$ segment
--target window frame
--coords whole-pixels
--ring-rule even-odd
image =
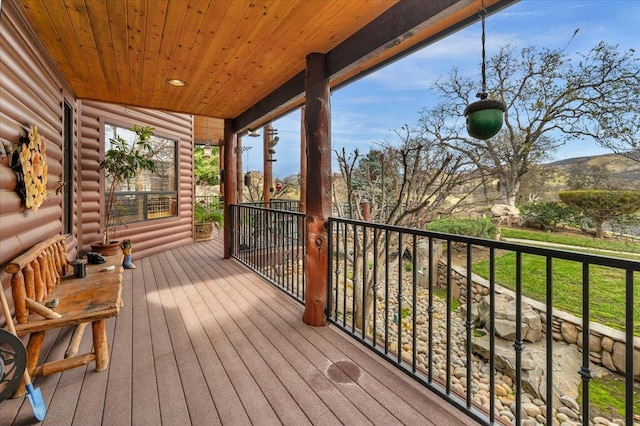
[[[179,163],[178,158],[179,154],[180,138],[176,135],[172,135],[162,129],[155,128],[153,134],[154,137],[173,142],[173,178],[171,183],[174,189],[172,190],[160,190],[154,189],[135,191],[126,190],[120,191],[116,191],[116,197],[129,197],[128,206],[138,205],[142,207],[142,212],[137,212],[132,208],[130,218],[120,221],[119,225],[126,226],[156,221],[166,219],[177,219],[179,215]],[[101,119],[100,132],[101,139],[100,144],[101,158],[104,158],[108,149],[109,139],[112,137],[107,135],[107,131],[109,127],[130,131],[134,124],[129,124],[109,117]],[[150,198],[155,196],[166,197],[169,208],[162,210],[168,213],[155,217],[153,211],[149,212]],[[108,191],[109,187],[104,171],[101,171],[101,189],[103,194],[102,201],[105,205],[109,195]],[[114,212],[114,217],[118,217],[118,212]],[[154,172],[151,176],[158,176]],[[133,201],[130,197],[134,197]]]

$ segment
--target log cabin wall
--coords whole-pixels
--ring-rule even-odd
[[[192,203],[193,199],[193,119],[191,115],[170,113],[87,101],[77,101],[12,1],[3,1],[0,16],[0,139],[2,145],[0,152],[0,281],[5,289],[9,286],[9,276],[3,271],[6,263],[38,242],[57,234],[69,231],[67,242],[70,259],[87,251],[91,243],[100,240],[100,225],[104,191],[102,177],[97,167],[102,154],[101,123],[106,120],[128,127],[137,124],[154,126],[161,135],[178,140],[176,159],[179,163],[178,172],[178,216],[130,225],[120,234],[134,242],[133,257],[138,258],[192,241],[193,235]],[[24,203],[15,191],[17,180],[3,146],[15,145],[33,123],[47,142],[48,188],[47,199],[37,212],[25,208]],[[71,108],[72,175],[67,184],[71,191],[71,228],[65,231],[64,196],[56,191],[57,182],[63,176],[64,158],[64,102]]]
[[[78,101],[80,120],[79,138],[80,142],[80,171],[79,184],[80,188],[78,237],[83,254],[90,250],[90,244],[101,241],[101,235],[105,194],[103,173],[99,170],[99,161],[104,155],[104,123],[110,123],[129,128],[136,124],[142,126],[151,126],[155,128],[155,134],[178,141],[176,156],[178,167],[177,191],[178,195],[178,216],[129,224],[118,231],[118,239],[131,239],[133,244],[132,257],[136,259],[176,246],[186,244],[193,241],[193,221],[192,217],[193,189],[192,165],[193,139],[193,119],[191,115],[166,112],[91,101]]]
[[[56,194],[56,185],[63,172],[63,104],[64,98],[74,110],[76,101],[64,95],[69,93],[53,64],[49,61],[40,44],[12,2],[3,2],[0,17],[0,44],[2,48],[0,55],[0,140],[3,146],[0,150],[0,267],[0,279],[5,288],[8,284],[8,277],[3,268],[4,264],[36,243],[63,231],[63,194]],[[36,214],[32,209],[25,209],[24,203],[15,191],[17,181],[15,173],[9,166],[9,159],[4,148],[16,144],[31,125],[36,125],[40,134],[45,138],[48,170],[47,198]],[[70,247],[74,256],[75,240],[69,238]]]

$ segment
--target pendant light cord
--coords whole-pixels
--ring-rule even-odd
[[[482,37],[481,35],[482,47],[482,66],[481,70],[482,76],[482,92],[477,94],[476,96],[481,99],[487,99],[488,97],[486,79],[486,62],[485,39],[485,22],[486,10],[484,4],[484,0],[482,0],[482,9],[480,13],[481,19]]]

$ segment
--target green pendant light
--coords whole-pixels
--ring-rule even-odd
[[[466,120],[467,131],[471,137],[478,139],[485,140],[490,138],[499,132],[503,123],[503,115],[506,110],[506,105],[502,101],[494,99],[488,99],[488,95],[486,87],[485,32],[485,21],[486,11],[483,0],[481,13],[482,31],[482,91],[476,95],[480,100],[470,104],[465,108],[464,113]]]

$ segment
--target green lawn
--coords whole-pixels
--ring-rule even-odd
[[[620,239],[613,239],[609,238],[603,239],[598,239],[587,236],[574,235],[570,235],[559,233],[536,231],[520,229],[506,228],[501,228],[501,236],[507,238],[514,238],[568,245],[597,249],[610,250],[640,254],[640,240]]]
[[[624,418],[625,410],[625,383],[624,378],[612,375],[608,375],[601,378],[596,377],[592,381],[589,388],[590,394],[590,406],[593,411],[592,415],[607,417],[614,415],[618,418]],[[640,399],[635,397],[633,407],[634,413],[640,413]],[[579,395],[577,400],[580,404],[583,400],[582,393],[583,386],[580,382],[579,389]],[[640,392],[640,385],[636,385],[635,395]]]
[[[597,322],[622,331],[625,327],[625,309],[626,297],[624,272],[610,268],[591,265],[590,270],[590,318],[592,322]],[[582,318],[582,263],[557,259],[553,263],[553,307],[571,313]],[[522,254],[522,273],[523,295],[542,302],[546,301],[546,261],[544,257],[534,255]],[[496,282],[504,287],[515,290],[515,253],[508,253],[495,259]],[[635,286],[634,291],[635,296],[634,307],[634,333],[640,337],[640,273],[636,273],[634,277]],[[473,265],[473,272],[488,279],[489,275],[489,261],[482,261]]]
[[[590,320],[596,322],[624,331],[626,297],[624,272],[609,268],[597,266],[590,266]],[[553,307],[582,317],[582,267],[580,263],[558,259],[553,261]],[[578,251],[606,250],[621,251],[629,253],[640,253],[640,242],[609,239],[596,239],[585,236],[577,236],[513,229],[501,229],[502,237],[523,239],[576,246]],[[624,380],[610,376],[593,379],[590,388],[590,401],[593,411],[598,415],[623,417],[625,408],[624,397],[625,393]],[[546,258],[539,256],[522,254],[523,294],[531,298],[542,302],[546,302]],[[508,253],[495,259],[495,271],[497,283],[515,291],[515,253]],[[634,278],[634,334],[640,337],[640,273],[635,273]],[[473,271],[484,278],[489,278],[489,264],[487,260],[474,264]],[[636,397],[634,405],[634,412],[640,412],[640,401]],[[637,255],[614,254],[618,257],[638,259]]]

